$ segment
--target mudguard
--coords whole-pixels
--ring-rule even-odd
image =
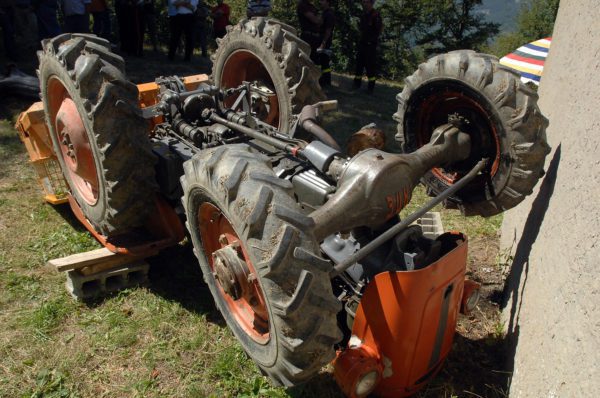
[[[334,362],[334,375],[337,382],[348,397],[362,397],[372,392],[381,397],[404,397],[417,393],[439,370],[451,348],[458,315],[463,299],[467,254],[467,238],[463,234],[451,232],[440,235],[444,254],[439,260],[422,269],[411,271],[379,273],[367,286],[357,311],[352,330],[352,337],[346,349],[339,352]]]

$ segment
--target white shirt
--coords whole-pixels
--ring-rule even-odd
[[[188,0],[192,7],[192,9],[183,6],[175,7],[174,3],[179,1],[181,0],[168,0],[168,16],[182,15],[187,14],[192,14],[195,10],[197,6],[198,2],[198,0]]]

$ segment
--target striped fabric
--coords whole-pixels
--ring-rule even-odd
[[[532,82],[539,86],[545,60],[548,54],[551,43],[551,38],[546,38],[535,41],[520,47],[515,51],[505,56],[500,59],[500,64],[507,66],[517,71],[521,76],[521,80],[526,83],[528,82]]]

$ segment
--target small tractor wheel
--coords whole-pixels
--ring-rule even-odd
[[[336,356],[333,347],[342,337],[336,321],[336,315],[342,308],[333,294],[329,276],[330,264],[315,254],[320,250],[312,234],[313,221],[300,212],[297,204],[291,195],[292,187],[290,182],[277,178],[271,168],[268,158],[251,150],[248,145],[238,144],[203,151],[184,164],[184,175],[181,179],[184,193],[182,200],[186,211],[188,230],[206,282],[221,313],[247,353],[276,384],[290,386],[306,381]]]
[[[465,215],[491,216],[514,207],[530,193],[543,172],[544,160],[550,149],[547,143],[545,130],[549,122],[541,113],[537,105],[538,94],[520,82],[519,74],[499,64],[497,58],[467,50],[460,50],[436,56],[421,64],[416,72],[405,80],[404,90],[398,96],[398,110],[393,117],[398,123],[397,139],[404,153],[412,152],[429,142],[432,133],[438,126],[451,122],[458,123],[461,129],[470,135],[472,146],[470,158],[447,169],[434,168],[421,179],[431,194],[439,194],[465,174],[482,158],[490,159],[487,170],[449,200],[458,206]]]
[[[237,25],[228,28],[228,35],[218,40],[218,47],[213,57],[212,79],[219,88],[231,88],[240,86],[244,81],[258,84],[275,93],[275,95],[269,98],[266,112],[260,117],[263,121],[276,127],[283,132],[288,132],[292,124],[292,115],[299,113],[304,105],[315,103],[325,98],[318,82],[320,72],[310,59],[310,46],[298,37],[295,28],[272,19],[261,17],[241,20]],[[225,106],[232,106],[235,100],[234,96],[225,99]]]
[[[153,208],[153,194],[155,190],[154,165],[155,160],[146,131],[146,123],[139,112],[137,87],[125,79],[123,59],[110,51],[109,42],[93,35],[73,34],[65,34],[43,41],[43,51],[38,52],[41,92],[48,130],[64,176],[76,201],[89,221],[98,231],[107,236],[115,235],[143,224],[149,211]]]

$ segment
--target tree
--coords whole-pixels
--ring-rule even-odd
[[[476,12],[475,7],[481,5],[482,0],[422,0],[423,6],[421,25],[421,37],[417,44],[425,45],[427,54],[441,53],[459,49],[470,49],[479,50],[492,38],[499,32],[499,24],[486,21],[484,15]]]
[[[416,46],[417,38],[417,28],[423,18],[423,1],[388,0],[382,6],[380,10],[384,21],[384,30],[382,34],[381,46],[382,68],[385,76],[394,80],[400,79],[411,73],[418,64],[425,59],[420,47]]]
[[[520,46],[526,43],[542,38],[551,36],[558,10],[559,4],[559,0],[530,0],[528,3],[524,4],[519,15],[518,20],[517,31],[499,36],[495,44],[492,46],[491,51],[499,57],[503,56],[513,51]]]

